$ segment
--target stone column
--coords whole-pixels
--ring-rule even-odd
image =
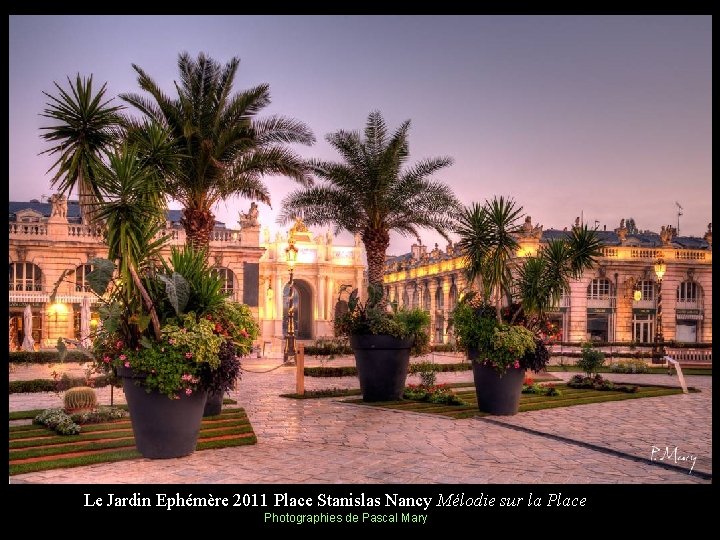
[[[447,343],[448,339],[447,330],[450,313],[450,306],[449,297],[451,285],[450,280],[448,277],[444,278],[442,283],[443,299],[443,312],[444,316],[443,333],[443,342]]]
[[[276,281],[275,290],[275,304],[276,308],[275,319],[277,320],[281,320],[283,315],[283,289],[284,283],[281,276],[279,272],[275,275],[275,283]]]
[[[319,275],[317,279],[318,285],[318,297],[317,301],[318,315],[317,313],[318,320],[324,321],[326,320],[325,311],[326,300],[325,299],[325,275]]]
[[[437,289],[437,282],[434,278],[429,281],[428,287],[430,298],[430,317],[431,343],[435,343],[435,338],[436,334],[435,329],[435,325],[437,317],[436,310],[437,309],[435,296]]]

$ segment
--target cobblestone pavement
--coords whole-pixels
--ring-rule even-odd
[[[267,373],[245,373],[237,391],[232,395],[247,412],[258,437],[258,445],[199,452],[187,457],[167,460],[140,459],[119,464],[100,464],[12,476],[11,483],[420,483],[706,483],[711,481],[696,472],[712,473],[711,446],[712,377],[687,376],[688,384],[703,390],[698,394],[657,397],[530,412],[511,417],[492,417],[491,421],[480,419],[455,420],[429,415],[397,412],[344,403],[335,398],[295,400],[278,396],[295,390],[295,368],[283,367]],[[61,399],[56,394],[11,394],[10,411],[61,405]],[[694,472],[689,474],[690,463],[679,461],[673,470],[650,461],[652,446],[672,452],[677,445],[679,456],[697,455]],[[306,378],[306,389],[358,387],[356,377],[336,378]],[[615,380],[677,385],[677,379],[662,375],[640,376],[608,376]],[[278,365],[279,359],[245,360],[244,367],[262,372]],[[439,374],[439,382],[472,381],[470,372]],[[98,389],[98,399],[109,404],[109,388]],[[327,365],[346,365],[353,360],[342,358]],[[123,402],[122,391],[115,389],[115,402]],[[557,374],[567,380],[569,374]]]

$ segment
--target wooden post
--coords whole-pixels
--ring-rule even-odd
[[[300,343],[297,347],[296,370],[296,391],[297,395],[304,395],[304,344]]]

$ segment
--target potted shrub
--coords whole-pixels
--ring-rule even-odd
[[[259,328],[248,307],[243,304],[227,301],[206,318],[214,324],[214,331],[227,339],[220,345],[219,354],[220,364],[216,370],[206,368],[204,377],[207,381],[208,396],[204,411],[203,416],[214,416],[221,413],[223,398],[226,392],[235,388],[237,379],[241,378],[241,356],[246,356],[251,352],[253,343],[259,332]]]
[[[427,331],[430,321],[429,314],[419,308],[410,310],[390,308],[382,302],[382,291],[380,287],[371,285],[368,290],[368,301],[364,304],[359,301],[357,289],[351,293],[348,303],[348,311],[341,314],[335,319],[335,331],[337,336],[348,336],[354,353],[363,400],[368,402],[398,400],[402,398],[407,376],[410,355],[424,354],[429,351],[429,335]]]
[[[339,131],[325,138],[342,156],[343,162],[311,160],[310,169],[320,181],[318,185],[295,191],[284,199],[280,221],[285,223],[301,215],[308,225],[334,225],[337,230],[347,230],[363,242],[366,252],[370,295],[365,306],[359,306],[357,293],[354,297],[355,306],[341,322],[342,332],[349,336],[356,356],[375,361],[364,370],[358,365],[358,370],[367,374],[381,369],[389,358],[402,365],[411,345],[412,324],[406,319],[419,317],[416,311],[388,313],[382,290],[385,260],[391,231],[418,237],[418,227],[432,228],[447,238],[446,231],[459,204],[449,187],[428,177],[452,163],[448,157],[421,160],[410,167],[404,167],[409,157],[408,141],[409,121],[404,122],[394,133],[390,134],[380,113],[376,111],[369,115],[363,137],[359,132]],[[376,399],[381,395],[396,399],[395,383],[391,384],[392,391],[375,394],[370,392],[369,379],[363,376],[361,383],[368,394],[367,399]],[[393,373],[400,374],[403,368],[398,367]],[[382,379],[387,375],[378,375],[376,379]]]
[[[97,218],[105,222],[108,259],[93,258],[94,270],[87,277],[93,291],[101,297],[101,324],[93,339],[93,351],[97,370],[122,377],[137,447],[143,456],[153,458],[177,457],[191,453],[195,449],[207,393],[214,372],[220,365],[219,355],[222,344],[232,339],[210,319],[216,314],[224,312],[226,299],[221,290],[221,280],[210,272],[205,251],[190,248],[172,249],[169,263],[163,260],[159,251],[168,240],[162,233],[164,217],[161,192],[157,188],[158,176],[133,146],[123,146],[111,154],[98,179],[103,198],[97,209]]]
[[[552,240],[541,246],[534,256],[517,258],[518,243],[513,235],[521,230],[518,222],[522,215],[522,207],[518,207],[513,199],[496,198],[481,205],[475,203],[463,209],[455,225],[459,238],[458,247],[466,257],[468,279],[471,284],[479,277],[480,290],[470,292],[458,304],[453,314],[452,323],[458,344],[465,349],[472,363],[479,409],[492,414],[507,415],[517,414],[525,370],[540,371],[546,367],[550,357],[545,343],[553,337],[548,332],[547,310],[558,304],[563,294],[569,292],[569,279],[579,278],[584,271],[593,267],[600,252],[600,243],[596,234],[585,226],[573,228],[565,238]]]

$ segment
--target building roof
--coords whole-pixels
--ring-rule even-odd
[[[9,201],[9,221],[15,221],[17,212],[29,209],[41,214],[45,217],[49,218],[51,214],[51,204],[48,202],[40,202],[35,199],[28,201]],[[69,222],[73,223],[80,222],[80,209],[78,200],[67,200],[67,217]],[[167,218],[173,226],[180,226],[180,222],[182,215],[182,211],[172,209],[167,211]],[[220,228],[225,228],[225,223],[215,220],[215,227]]]

